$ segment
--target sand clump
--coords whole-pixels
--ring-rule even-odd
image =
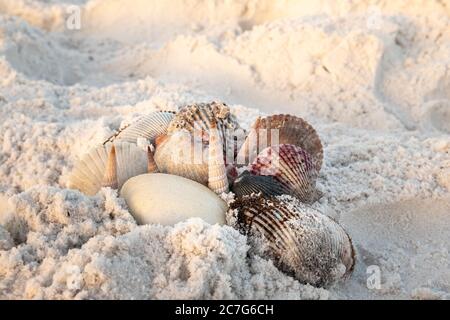
[[[177,1],[81,0],[66,1],[6,0],[0,4],[0,298],[89,299],[103,298],[134,299],[186,298],[287,299],[383,298],[448,299],[450,291],[449,244],[450,140],[448,124],[450,120],[450,7],[446,1],[305,1],[272,1],[258,0],[215,2],[203,0]],[[316,185],[324,195],[313,207],[339,221],[353,238],[358,258],[353,277],[326,290],[303,285],[278,270],[249,246],[245,237],[230,226],[210,225],[196,218],[167,228],[157,225],[138,226],[117,193],[107,188],[90,197],[66,187],[75,161],[94,146],[104,142],[116,129],[153,110],[175,110],[186,103],[225,101],[244,128],[249,128],[256,116],[282,112],[304,117],[317,131],[324,145],[324,162]],[[67,29],[68,8],[75,4],[82,14],[80,30]],[[380,286],[374,289],[366,284],[374,266],[380,270]],[[143,10],[151,5],[155,11]]]

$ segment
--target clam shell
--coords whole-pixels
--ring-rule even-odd
[[[224,161],[224,156],[222,150],[222,144],[220,136],[218,131],[214,125],[210,130],[209,148],[208,161],[208,187],[213,191],[218,194],[229,191],[229,185],[227,176],[227,172]]]
[[[269,147],[262,151],[250,166],[250,172],[255,175],[267,176],[271,176],[286,188],[290,190],[289,194],[293,195],[302,201],[308,203],[316,201],[321,195],[319,191],[315,188],[315,184],[318,174],[317,170],[309,153],[302,149],[293,145],[285,144]]]
[[[92,149],[79,160],[75,164],[73,170],[68,179],[68,188],[77,189],[88,195],[93,195],[97,193],[104,183],[111,152],[112,142]],[[115,160],[117,187],[120,188],[126,180],[134,176],[147,172],[147,153],[143,150],[135,145],[127,142],[114,142],[115,152]]]
[[[149,140],[152,145],[157,137],[166,134],[169,124],[175,116],[175,113],[170,111],[157,111],[150,114],[143,116],[136,121],[123,128],[119,129],[116,133],[104,142],[104,144],[118,140],[124,141],[132,143],[137,143],[137,138],[143,138]]]
[[[148,224],[152,223],[166,225],[172,225],[193,217],[198,217],[211,224],[224,224],[227,207],[226,203],[212,191],[206,187],[191,180],[182,177],[166,174],[155,173],[140,175],[129,179],[123,186],[120,192],[120,196],[125,199],[131,213],[139,224]]]
[[[241,197],[245,195],[257,194],[260,193],[264,196],[268,197],[273,196],[277,196],[287,194],[291,194],[291,190],[277,181],[274,177],[270,176],[262,176],[254,175],[247,171],[245,171],[232,183],[231,189],[237,197]]]
[[[247,138],[241,147],[239,155],[243,162],[248,163],[253,161],[255,156],[268,146],[275,146],[281,144],[291,144],[299,147],[305,150],[311,155],[317,171],[320,171],[323,159],[323,148],[319,136],[313,127],[303,119],[292,115],[287,115],[281,114],[279,115],[274,115],[263,118],[258,118],[253,125],[251,130]]]
[[[239,198],[231,205],[231,209],[238,209],[238,222],[242,231],[249,235],[251,239],[255,239],[254,244],[262,244],[262,250],[272,258],[279,269],[293,276],[302,283],[308,283],[315,286],[327,286],[348,275],[352,272],[355,261],[354,249],[350,238],[343,228],[333,220],[317,211],[307,207],[296,201],[288,201],[277,198],[266,199],[260,196],[253,195]]]

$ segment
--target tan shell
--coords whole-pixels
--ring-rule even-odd
[[[281,114],[279,115],[274,115],[263,118],[258,118],[253,125],[251,130],[247,138],[243,144],[239,152],[239,157],[243,163],[251,163],[257,155],[264,149],[269,146],[275,146],[281,144],[291,144],[306,150],[312,157],[317,170],[320,171],[323,159],[323,148],[319,136],[313,127],[303,119],[292,115],[287,115]]]
[[[152,224],[172,225],[190,218],[198,217],[211,224],[224,224],[227,207],[225,202],[207,187],[186,178],[167,174],[156,173],[152,174],[145,174],[134,177],[128,180],[121,189],[120,196],[125,199],[131,213],[139,224]]]
[[[281,270],[293,276],[302,283],[308,283],[315,286],[327,286],[348,275],[352,272],[355,261],[354,249],[350,238],[343,228],[333,220],[317,211],[307,207],[296,201],[279,198],[272,198],[268,199],[256,195],[240,197],[231,205],[231,209],[237,209],[240,228],[254,240],[254,244],[261,244],[262,248]]]
[[[97,193],[105,182],[107,175],[110,182],[114,180],[114,173],[107,174],[107,166],[111,171],[111,166],[112,159],[109,155],[114,154],[115,160],[114,166],[116,170],[117,187],[120,188],[126,180],[134,176],[147,172],[147,152],[133,144],[125,142],[114,142],[114,152],[111,152],[112,142],[92,149],[79,160],[75,164],[72,172],[69,177],[68,188],[77,189],[88,195],[93,195]]]
[[[214,124],[210,130],[209,148],[208,163],[208,187],[213,191],[218,194],[229,191],[229,186],[222,148],[222,144],[220,136],[215,124]]]
[[[136,121],[123,128],[119,129],[116,133],[103,143],[115,141],[124,141],[132,143],[137,143],[138,138],[143,138],[148,140],[152,145],[158,136],[165,135],[170,122],[171,122],[175,115],[175,113],[170,111],[157,111],[143,116]]]

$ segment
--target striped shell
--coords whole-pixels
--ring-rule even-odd
[[[260,176],[251,174],[249,171],[244,171],[233,183],[231,189],[237,197],[241,197],[245,195],[257,194],[260,193],[265,197],[276,196],[287,194],[291,194],[291,190],[280,183],[272,176]]]
[[[208,179],[209,143],[211,128],[215,127],[222,145],[222,153],[228,172],[232,171],[230,167],[233,163],[237,152],[237,148],[233,134],[244,135],[244,131],[240,127],[238,123],[230,113],[228,107],[223,104],[214,102],[209,104],[197,104],[184,107],[178,112],[169,126],[167,135],[156,140],[156,149],[154,157],[160,172],[177,175],[191,179],[205,185],[208,185]]]
[[[167,173],[184,177],[206,185],[208,184],[208,148],[204,146],[200,138],[191,136],[191,133],[186,130],[179,130],[171,135],[167,135],[156,140],[156,148],[154,158],[158,168],[161,173]]]
[[[225,166],[223,152],[222,153],[223,145],[220,136],[215,124],[213,124],[210,130],[209,148],[208,159],[208,187],[213,191],[218,194],[229,191],[229,186],[226,167]]]
[[[249,235],[255,245],[260,244],[262,250],[272,258],[279,269],[291,275],[301,282],[317,286],[328,286],[352,272],[355,261],[355,253],[349,236],[340,225],[328,217],[296,201],[278,198],[267,199],[263,197],[254,195],[239,198],[231,205],[231,209],[238,209],[238,223],[242,231]]]
[[[88,195],[93,195],[97,193],[103,185],[104,186],[112,182],[113,183],[116,178],[117,188],[121,187],[123,183],[131,177],[147,172],[147,152],[133,144],[126,142],[114,142],[99,146],[92,149],[79,160],[75,164],[72,172],[69,177],[68,188],[77,189]],[[115,178],[113,173],[109,174],[110,171],[115,171]],[[115,187],[113,185],[108,186]]]
[[[204,103],[189,105],[181,108],[169,125],[168,130],[169,135],[181,129],[184,129],[197,136],[201,135],[203,140],[208,141],[209,139],[209,130],[212,123],[216,123],[220,136],[223,142],[224,154],[227,154],[227,163],[232,163],[237,153],[237,145],[234,140],[235,135],[242,140],[245,136],[245,132],[240,126],[235,116],[230,113],[230,108],[225,104],[218,102],[212,102],[210,103]]]
[[[290,190],[289,194],[293,195],[303,202],[311,203],[315,201],[320,197],[320,193],[315,187],[315,183],[318,175],[311,156],[304,150],[293,145],[286,144],[282,144],[277,146],[268,147],[261,152],[250,166],[250,172],[255,175],[266,176],[272,176],[287,189]]]
[[[166,134],[170,122],[174,117],[176,113],[169,111],[157,111],[143,116],[136,121],[121,129],[107,140],[104,143],[110,142],[118,140],[133,143],[137,143],[138,138],[143,138],[149,140],[150,144],[154,144],[156,137]]]
[[[269,116],[265,118],[258,118],[253,125],[251,130],[239,152],[239,156],[241,163],[248,163],[252,162],[258,153],[268,146],[275,146],[281,144],[291,144],[301,148],[308,152],[312,157],[316,170],[320,171],[323,159],[323,148],[319,136],[313,127],[303,119],[292,115],[286,115],[282,114]]]

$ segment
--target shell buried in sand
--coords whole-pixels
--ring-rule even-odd
[[[133,216],[139,224],[152,224],[173,225],[177,223],[193,217],[198,217],[211,224],[224,224],[227,207],[226,203],[212,191],[205,186],[191,180],[178,176],[167,174],[153,173],[139,175],[128,180],[121,189],[120,196],[124,198]]]

